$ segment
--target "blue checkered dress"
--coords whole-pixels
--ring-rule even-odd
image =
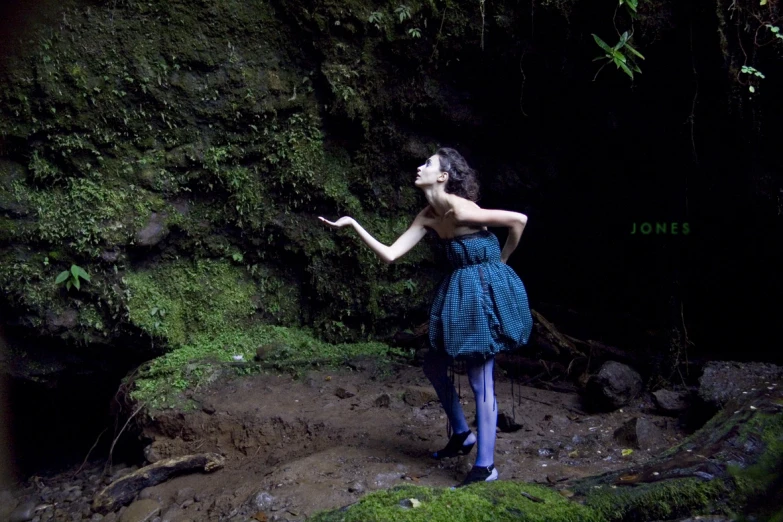
[[[440,261],[451,266],[452,270],[439,284],[430,310],[429,333],[430,344],[433,349],[442,350],[455,359],[461,360],[476,357],[485,358],[503,351],[513,350],[527,343],[532,329],[533,322],[524,285],[513,269],[500,261],[501,250],[497,236],[486,230],[453,238],[437,240]]]

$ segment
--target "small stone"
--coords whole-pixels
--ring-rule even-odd
[[[350,388],[354,388],[349,386],[349,388],[339,387],[335,390],[334,394],[341,399],[344,399],[353,397],[357,394],[355,389],[347,389]]]
[[[79,499],[82,495],[82,491],[81,488],[76,488],[71,490],[66,498],[66,501],[70,502],[74,502]]]
[[[670,390],[662,389],[652,393],[655,404],[661,412],[670,415],[675,415],[685,411],[688,407],[688,392],[678,392]]]
[[[193,504],[194,504],[194,500],[193,499],[190,499],[183,501],[180,507],[183,509],[187,508],[188,507]]]
[[[94,513],[90,518],[90,522],[100,522],[104,520],[104,516],[99,513]]]
[[[403,401],[407,404],[413,407],[421,407],[429,403],[438,401],[437,395],[435,391],[432,387],[410,386],[405,389],[403,396]]]
[[[140,246],[150,247],[155,245],[161,241],[169,232],[165,224],[166,214],[164,213],[160,214],[153,211],[146,226],[137,232],[135,236],[136,244]]]
[[[151,522],[159,513],[161,508],[159,503],[157,501],[150,499],[143,499],[132,503],[122,514],[120,517],[119,522]]]
[[[389,407],[390,405],[391,400],[389,395],[384,393],[375,399],[374,403],[376,407]]]
[[[38,503],[34,500],[27,500],[18,505],[9,515],[9,522],[26,522],[32,520],[35,515],[35,509]]]
[[[405,508],[416,508],[421,506],[421,502],[418,500],[414,498],[410,498],[408,499],[404,499],[400,501],[399,505]]]
[[[193,500],[194,496],[195,496],[195,492],[194,488],[187,487],[181,489],[177,491],[176,496],[176,503],[179,504],[187,500]]]
[[[360,494],[364,492],[366,490],[361,482],[356,482],[348,488],[348,491],[354,493]]]
[[[264,491],[257,494],[255,498],[255,504],[256,508],[262,511],[267,510],[275,503],[276,499],[275,497]]]

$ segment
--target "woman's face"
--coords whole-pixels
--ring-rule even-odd
[[[417,169],[417,175],[415,181],[415,185],[422,188],[428,186],[438,183],[438,179],[442,173],[439,157],[438,155],[434,155],[426,160],[426,162]]]

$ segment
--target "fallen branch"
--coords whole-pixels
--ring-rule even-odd
[[[164,482],[175,475],[202,470],[208,473],[221,468],[225,465],[225,456],[213,453],[206,453],[172,458],[159,461],[120,478],[109,485],[93,498],[93,510],[99,513],[105,514],[131,502],[140,490]]]

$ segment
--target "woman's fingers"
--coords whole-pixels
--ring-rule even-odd
[[[333,227],[338,227],[337,223],[329,221],[324,218],[319,216],[318,219],[323,222]]]

